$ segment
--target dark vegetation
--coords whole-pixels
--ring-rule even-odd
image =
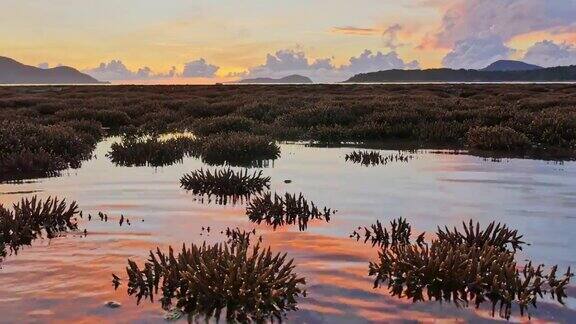
[[[107,155],[114,164],[121,166],[148,166],[159,167],[168,166],[182,161],[185,156],[193,154],[193,147],[195,143],[193,138],[182,136],[163,140],[156,138],[147,138],[125,137],[121,143],[112,143],[111,150]]]
[[[488,151],[511,151],[517,149],[526,149],[530,147],[531,143],[528,137],[524,134],[520,133],[509,127],[505,126],[483,126],[473,128],[468,132],[467,141],[470,148]]]
[[[200,169],[184,175],[180,181],[181,187],[193,193],[195,195],[212,197],[213,195],[220,203],[225,204],[229,199],[234,203],[239,200],[247,199],[252,195],[260,193],[265,189],[270,189],[270,177],[264,177],[261,170],[250,173],[246,169],[242,171],[235,171],[228,168],[226,169],[217,169],[213,171],[209,170]]]
[[[0,181],[23,179],[29,177],[44,177],[56,175],[61,171],[71,167],[76,168],[80,166],[82,161],[89,158],[95,145],[102,135],[101,127],[99,123],[91,121],[84,121],[62,122],[50,126],[38,125],[32,121],[28,122],[23,121],[11,122],[7,119],[0,123]]]
[[[523,70],[510,70],[506,71],[453,69],[446,68],[419,70],[390,70],[357,74],[345,82],[545,82],[576,81],[576,65],[572,66],[562,66],[546,68],[535,68]]]
[[[203,162],[210,165],[223,165],[253,167],[251,166],[260,167],[266,164],[262,161],[274,160],[280,157],[280,148],[271,138],[264,136],[254,135],[247,133],[219,133],[214,135],[198,138],[196,141],[195,151],[197,155],[201,157]]]
[[[287,254],[273,254],[270,249],[262,248],[259,242],[252,244],[250,239],[251,233],[241,233],[236,230],[231,230],[228,242],[210,246],[205,244],[198,246],[193,244],[189,247],[184,245],[180,253],[175,253],[171,247],[167,253],[160,251],[150,251],[149,258],[141,269],[134,261],[129,260],[127,269],[128,279],[128,294],[136,296],[138,303],[143,299],[149,298],[152,303],[157,294],[164,309],[168,310],[173,307],[189,316],[189,320],[202,317],[207,320],[214,317],[217,323],[223,312],[227,322],[262,322],[272,320],[281,321],[286,312],[296,310],[297,297],[305,295],[305,279],[294,273],[293,260],[287,261]],[[117,288],[120,283],[119,277],[114,275],[114,284]]]
[[[259,224],[264,223],[271,226],[275,229],[287,225],[298,224],[299,230],[303,231],[307,229],[309,221],[314,220],[323,220],[329,223],[331,214],[336,212],[326,207],[320,209],[312,202],[308,202],[300,192],[299,196],[287,193],[283,197],[275,193],[273,197],[270,191],[262,195],[254,197],[249,203],[246,209],[246,214],[252,222]]]
[[[413,155],[400,152],[394,154],[390,154],[385,156],[380,153],[376,151],[354,151],[345,155],[345,160],[356,164],[360,164],[364,166],[368,166],[385,165],[389,163],[396,162],[407,162],[413,159]]]
[[[411,299],[415,302],[429,300],[450,301],[458,305],[466,306],[470,303],[477,307],[486,301],[491,303],[493,317],[497,311],[502,318],[510,319],[513,306],[519,308],[521,315],[530,314],[530,309],[537,306],[537,300],[548,293],[562,304],[566,295],[566,289],[572,276],[569,268],[563,276],[557,276],[557,266],[552,267],[546,274],[543,265],[534,266],[531,261],[521,267],[515,260],[516,252],[525,244],[519,234],[505,225],[492,223],[483,230],[479,224],[463,223],[463,231],[456,229],[438,228],[435,239],[428,243],[424,239],[424,233],[418,236],[415,243],[411,243],[411,225],[401,218],[392,222],[390,231],[384,228],[380,222],[368,228],[360,228],[350,236],[359,240],[363,238],[365,243],[369,241],[380,248],[378,260],[370,263],[369,275],[375,276],[375,288],[386,284],[391,294],[403,298]]]
[[[217,154],[206,154],[205,160],[218,162],[232,160],[231,155],[240,154],[242,159],[253,153],[262,154],[266,160],[278,155],[272,140],[308,140],[332,143],[344,142],[403,141],[429,146],[466,147],[514,151],[562,149],[562,154],[572,156],[576,142],[576,88],[572,85],[291,85],[272,86],[260,85],[228,86],[198,86],[32,87],[0,88],[0,118],[4,121],[0,128],[7,129],[18,123],[26,122],[39,129],[45,126],[72,127],[94,137],[96,122],[106,128],[110,134],[122,132],[153,135],[166,132],[189,130],[204,139],[199,149],[205,153],[224,149],[231,154],[225,158]],[[37,145],[27,143],[26,148],[39,156]],[[501,140],[512,133],[515,140],[508,143]],[[21,152],[2,149],[3,155]],[[245,148],[235,150],[238,144],[243,144]],[[251,135],[263,136],[255,139]]]
[[[19,249],[23,246],[30,245],[36,239],[45,237],[51,239],[65,232],[78,229],[77,218],[79,212],[75,201],[68,205],[65,200],[50,197],[43,201],[34,196],[32,199],[23,198],[19,203],[13,205],[12,210],[7,209],[2,205],[0,205],[0,261],[10,253],[17,254]]]
[[[0,88],[0,178],[9,179],[55,175],[66,168],[79,166],[81,161],[89,157],[94,144],[102,137],[104,127],[108,134],[151,135],[177,131],[192,131],[198,136],[193,153],[208,163],[217,165],[262,166],[280,155],[276,140],[302,140],[329,143],[385,141],[416,143],[420,147],[469,147],[475,150],[497,150],[525,155],[544,151],[560,158],[573,158],[576,141],[576,92],[573,85],[386,85],[213,86],[23,87]],[[144,157],[120,159],[127,165],[164,165],[164,160],[178,160],[180,153],[149,153],[147,145],[161,151],[170,145],[158,147],[159,141],[152,139],[147,141],[130,139],[117,149],[132,147]]]

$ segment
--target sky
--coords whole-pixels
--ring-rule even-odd
[[[576,64],[576,0],[294,0],[289,1],[259,0],[0,0],[0,56],[8,56],[26,64],[47,68],[62,65],[72,66],[101,80],[116,83],[211,83],[258,77],[281,77],[292,74],[307,75],[317,82],[342,81],[355,74],[396,68],[403,69],[448,67],[453,68],[482,68],[499,59],[516,59],[544,66]]]

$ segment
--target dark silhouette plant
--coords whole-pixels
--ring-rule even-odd
[[[569,268],[563,276],[557,277],[557,266],[553,266],[546,274],[543,265],[534,266],[531,261],[521,267],[515,260],[516,253],[524,243],[517,231],[509,229],[506,225],[492,223],[482,230],[478,222],[474,228],[472,221],[463,224],[464,233],[455,228],[451,232],[446,226],[444,230],[438,229],[437,238],[425,243],[424,232],[416,238],[415,244],[411,242],[411,227],[403,218],[391,222],[391,230],[384,229],[380,222],[370,228],[360,228],[350,236],[358,240],[364,237],[364,242],[372,241],[372,245],[380,248],[378,260],[369,264],[369,275],[374,276],[374,287],[386,286],[392,295],[418,302],[427,300],[450,301],[459,306],[473,305],[478,308],[484,302],[491,302],[493,317],[498,309],[498,315],[509,320],[514,304],[519,307],[521,315],[530,315],[530,311],[545,294],[549,294],[563,304],[568,285],[573,274]]]
[[[271,250],[261,247],[260,243],[251,244],[248,234],[239,236],[224,243],[212,245],[184,245],[179,253],[175,253],[171,246],[166,254],[159,249],[150,252],[149,258],[141,268],[133,260],[128,260],[127,275],[128,294],[136,297],[138,304],[143,299],[159,299],[163,308],[167,310],[174,307],[189,315],[189,319],[196,317],[215,318],[217,322],[223,313],[228,322],[263,322],[269,320],[281,321],[287,312],[297,310],[297,298],[305,295],[305,279],[295,274],[293,260],[287,261],[287,254],[273,254]],[[113,276],[114,285],[119,281],[118,276]]]

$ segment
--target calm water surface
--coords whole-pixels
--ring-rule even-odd
[[[367,274],[369,261],[376,259],[376,250],[347,237],[357,226],[373,224],[376,220],[387,222],[400,216],[408,218],[415,232],[433,233],[437,225],[459,225],[461,221],[473,219],[485,224],[494,220],[504,222],[520,231],[530,243],[519,256],[519,261],[529,257],[537,263],[558,264],[562,270],[576,265],[574,240],[576,228],[576,163],[559,164],[542,161],[513,159],[496,162],[472,156],[419,153],[408,163],[397,162],[382,166],[366,167],[345,162],[344,157],[352,148],[316,148],[287,144],[282,146],[282,158],[263,170],[272,180],[272,191],[302,193],[317,204],[338,210],[330,223],[312,222],[306,232],[299,232],[297,226],[273,230],[264,226],[257,226],[266,243],[276,251],[285,251],[296,260],[297,272],[307,278],[308,296],[300,301],[299,311],[288,314],[287,321],[297,323],[361,323],[368,322],[447,321],[488,322],[501,320],[491,317],[488,305],[480,310],[460,308],[448,303],[417,303],[389,296],[385,289],[372,289],[373,281]],[[155,323],[164,321],[160,305],[144,301],[139,307],[123,285],[115,292],[111,283],[111,272],[125,276],[126,259],[130,258],[142,263],[151,249],[186,243],[217,242],[226,239],[219,232],[228,227],[254,228],[245,215],[244,205],[224,206],[195,200],[191,194],[179,188],[179,179],[183,174],[204,166],[198,159],[188,158],[181,164],[163,168],[139,167],[134,168],[116,167],[105,157],[113,138],[98,145],[95,159],[59,178],[43,179],[30,183],[0,185],[0,203],[8,205],[35,191],[42,198],[55,195],[77,201],[84,214],[103,211],[113,218],[108,223],[84,220],[80,226],[88,229],[88,236],[72,235],[51,240],[40,240],[7,258],[0,267],[0,323],[42,322],[106,323],[111,322]],[[531,319],[549,322],[576,322],[576,300],[572,296],[564,307],[548,302],[540,303]],[[120,213],[131,219],[131,226],[117,226]],[[102,305],[109,300],[119,301],[123,307],[113,310]],[[211,234],[201,232],[202,226],[211,226]],[[574,283],[567,293],[576,296]],[[512,321],[522,321],[528,318],[514,317]]]

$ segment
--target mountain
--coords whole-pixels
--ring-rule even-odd
[[[526,63],[521,61],[507,60],[500,60],[491,64],[485,68],[480,71],[528,71],[533,70],[542,69],[543,67]]]
[[[269,78],[261,78],[245,79],[235,82],[242,84],[299,84],[314,83],[311,79],[307,77],[299,75],[290,75],[285,77],[277,79]]]
[[[7,57],[0,57],[0,84],[95,84],[102,83],[88,75],[84,74],[73,68],[64,66],[47,69],[43,69],[31,66],[25,65]]]
[[[415,82],[561,82],[576,81],[576,65],[572,65],[524,71],[495,71],[467,70],[463,69],[457,70],[444,68],[440,69],[414,70],[391,70],[358,74],[344,82],[359,83]]]

